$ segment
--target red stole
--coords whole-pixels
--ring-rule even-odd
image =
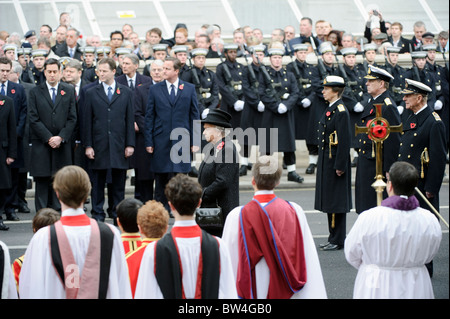
[[[135,250],[126,255],[126,259],[128,267],[129,274],[132,293],[133,298],[134,298],[136,287],[138,277],[141,263],[143,255],[145,251],[146,246],[152,242],[159,239],[154,238],[150,239],[151,238],[144,238],[142,242],[141,246]]]
[[[302,233],[295,209],[287,202],[272,195],[256,195],[253,200],[241,209],[239,233],[239,261],[237,275],[237,288],[239,297],[247,299],[256,298],[256,289],[255,266],[264,256],[270,271],[270,279],[267,299],[287,299],[300,290],[306,282],[307,276]],[[259,200],[269,203],[264,207],[261,206]]]
[[[64,271],[64,286],[67,299],[97,299],[99,295],[100,251],[100,231],[96,221],[83,214],[75,216],[63,216],[60,221],[54,223]],[[71,226],[86,226],[90,224],[91,228],[91,232],[89,244],[84,264],[81,279],[79,275],[80,271],[75,261],[71,247],[62,225]]]

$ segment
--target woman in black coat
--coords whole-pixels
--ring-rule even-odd
[[[208,143],[204,150],[205,156],[200,166],[198,180],[203,189],[202,202],[201,207],[205,208],[218,207],[222,208],[223,220],[225,222],[226,217],[231,210],[239,205],[239,164],[237,151],[234,144],[231,139],[225,136],[225,128],[231,128],[231,115],[223,110],[213,108],[202,122],[204,125],[204,130],[203,134]],[[221,236],[222,230],[220,228],[219,233],[214,235]]]

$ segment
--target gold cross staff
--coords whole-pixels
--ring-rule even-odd
[[[355,125],[355,136],[363,133],[368,134],[370,139],[376,144],[376,171],[375,182],[371,185],[375,190],[377,194],[377,205],[380,206],[383,198],[382,194],[386,184],[383,179],[382,162],[382,147],[383,141],[387,139],[391,132],[402,132],[403,128],[402,124],[394,126],[389,124],[389,123],[386,119],[382,117],[382,104],[374,104],[376,111],[376,115],[373,119],[368,122],[366,127],[362,127]]]

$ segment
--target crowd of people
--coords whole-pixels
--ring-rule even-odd
[[[291,298],[327,298],[317,252],[301,205],[276,198],[274,190],[280,181],[282,169],[287,169],[287,181],[302,183],[304,179],[297,171],[296,141],[305,140],[310,162],[304,174],[316,174],[315,209],[327,214],[329,237],[319,248],[324,251],[345,249],[346,258],[364,277],[377,270],[373,285],[364,285],[358,276],[354,298],[432,298],[433,259],[442,238],[438,220],[428,210],[439,210],[439,192],[448,160],[449,132],[449,66],[436,64],[436,52],[448,53],[448,30],[437,35],[427,32],[424,22],[415,22],[413,39],[403,38],[401,22],[386,22],[379,11],[370,11],[363,38],[333,28],[328,21],[315,21],[302,17],[298,38],[293,26],[273,30],[269,44],[263,40],[261,29],[246,26],[233,31],[233,41],[222,40],[220,25],[203,25],[190,40],[187,25],[178,24],[171,39],[163,39],[160,28],[149,29],[142,43],[130,24],[112,32],[106,44],[96,35],[82,37],[66,12],[61,14],[55,37],[51,26],[42,24],[38,37],[35,31],[27,32],[23,41],[13,32],[0,31],[0,230],[9,230],[2,220],[19,221],[18,214],[30,212],[25,198],[31,175],[34,181],[36,219],[50,209],[62,218],[46,218],[48,228],[36,231],[24,257],[14,262],[15,276],[8,277],[9,256],[5,245],[0,252],[1,297],[40,298]],[[369,229],[381,244],[377,246],[360,234],[378,218],[373,210],[396,210],[420,216],[407,222],[413,227],[429,227],[413,233],[418,251],[404,251],[402,238],[387,243],[385,224]],[[247,175],[250,169],[255,195],[251,202],[239,207],[239,177]],[[346,215],[352,209],[351,166],[356,167],[355,208],[361,217],[347,238]],[[213,231],[196,221],[201,208],[220,213],[221,224]],[[378,261],[379,250],[368,257],[366,252],[394,247],[414,264],[400,263],[394,255]],[[371,184],[378,173],[388,182],[381,205]],[[127,171],[133,170],[134,199],[125,198]],[[411,56],[412,68],[402,68],[398,63],[399,53]],[[220,58],[214,72],[204,66],[208,58]],[[407,283],[395,277],[395,267],[409,273]],[[248,161],[253,147],[258,147],[259,155],[254,164]],[[399,231],[403,221],[393,219],[391,231]],[[308,54],[317,56],[317,65],[306,62]],[[366,129],[368,134],[355,134],[355,125]],[[428,200],[414,197],[415,186]],[[171,230],[167,233],[169,216],[176,220]],[[278,166],[275,153],[282,153],[283,164]],[[89,219],[84,209],[89,201],[92,206]],[[104,223],[107,213],[116,228]],[[376,139],[383,139],[383,148],[378,151]],[[376,56],[384,56],[385,64],[377,63]],[[285,66],[282,59],[288,55],[292,60]],[[389,133],[389,125],[403,128]],[[381,173],[377,166],[378,156],[382,158]],[[71,272],[65,270],[72,265],[80,266]],[[363,63],[356,64],[356,56],[361,55]]]

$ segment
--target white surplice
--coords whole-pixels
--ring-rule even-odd
[[[49,241],[49,231],[48,226],[39,230],[34,235],[26,251],[20,276],[19,287],[19,294],[21,299],[66,299],[66,294],[62,282],[52,263]],[[107,295],[107,299],[129,299],[132,297],[125,254],[119,230],[115,227],[110,227],[114,234],[114,238],[111,261]],[[90,240],[91,226],[70,226],[62,225],[66,234],[76,262],[82,276],[83,267]],[[74,216],[85,214],[82,209],[68,209],[63,211],[61,216]]]
[[[345,242],[344,250],[347,261],[358,270],[354,288],[353,298],[358,299],[366,298],[373,299],[423,299],[434,298],[430,277],[425,265],[432,260],[438,250],[442,236],[442,230],[436,217],[430,212],[420,207],[410,211],[404,211],[382,206],[378,206],[360,214],[348,235]]]
[[[297,203],[291,202],[290,203],[296,212],[302,232],[307,274],[307,281],[303,288],[298,292],[292,295],[291,299],[322,299],[327,298],[326,291],[319,260],[317,252],[311,232],[303,209]],[[222,237],[227,244],[231,253],[231,261],[235,278],[237,278],[239,242],[239,218],[241,210],[243,206],[240,206],[233,209],[227,216]],[[265,299],[267,295],[269,286],[270,274],[269,268],[264,258],[262,258],[255,267],[256,285],[257,295],[259,299]],[[254,195],[274,194],[274,191],[258,191]],[[264,207],[268,203],[259,203]]]
[[[17,292],[17,288],[16,288],[14,276],[12,272],[9,250],[7,246],[0,240],[0,246],[2,247],[4,256],[3,278],[1,278],[0,283],[2,286],[1,292],[0,299],[18,299]]]
[[[194,299],[196,285],[200,251],[200,237],[192,237],[190,238],[175,238],[179,253],[183,271],[182,280],[183,288],[187,299]],[[152,242],[147,247],[142,259],[136,287],[135,299],[164,299],[163,295],[155,277],[154,270],[155,257],[154,253],[157,242]],[[219,290],[218,299],[233,299],[237,298],[237,292],[234,284],[235,280],[232,272],[229,251],[225,243],[220,238],[216,237],[219,242],[220,262],[220,269]],[[197,225],[193,219],[188,221],[175,221],[173,227],[187,227]]]

